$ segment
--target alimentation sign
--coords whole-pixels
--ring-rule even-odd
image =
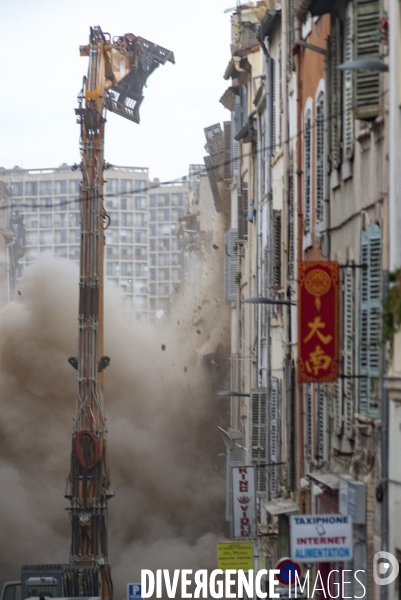
[[[349,516],[345,516],[338,514],[324,514],[320,515],[294,515],[290,517],[290,535],[291,557],[294,561],[303,562],[321,562],[344,561],[352,560],[352,522]]]

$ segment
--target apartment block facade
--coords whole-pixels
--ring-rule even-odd
[[[160,186],[159,181],[150,182],[148,168],[112,166],[105,174],[104,198],[106,214],[104,226],[106,239],[105,274],[107,281],[121,291],[123,308],[137,320],[151,320],[168,312],[171,295],[177,290],[181,280],[181,251],[176,233],[179,218],[184,211],[187,194],[187,181]],[[0,176],[12,191],[12,205],[23,217],[26,236],[25,241],[26,251],[19,261],[19,275],[42,254],[79,262],[80,244],[80,190],[81,174],[79,169],[72,170],[70,166],[64,164],[57,168],[29,170],[17,168],[0,170]]]

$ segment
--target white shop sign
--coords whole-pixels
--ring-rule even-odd
[[[233,535],[234,539],[247,539],[257,537],[256,514],[255,466],[239,466],[237,467],[232,467],[232,499],[233,505],[232,509],[233,521]]]
[[[339,514],[322,514],[320,515],[294,515],[290,516],[290,535],[291,557],[294,561],[303,562],[326,562],[347,561],[352,560],[352,522],[350,517]]]
[[[350,475],[339,476],[339,509],[341,514],[349,516],[355,524],[366,524],[366,483],[353,479]]]

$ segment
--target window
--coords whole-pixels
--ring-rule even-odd
[[[355,48],[357,60],[365,59],[376,60],[380,60],[380,36],[378,34],[380,11],[379,1],[356,0]],[[380,72],[376,71],[357,71],[355,75],[356,79],[355,84],[355,117],[358,119],[370,119],[378,114],[380,110]]]
[[[40,238],[40,244],[43,245],[52,245],[53,241],[53,235],[51,231],[44,231],[46,232],[42,232]]]
[[[156,207],[157,205],[157,196],[152,194],[151,196],[150,194],[150,207]]]
[[[150,221],[152,222],[156,221],[156,210],[152,209],[151,211],[150,209]]]
[[[353,157],[354,151],[354,116],[353,71],[349,70],[343,70],[343,150],[345,159],[349,160]],[[344,62],[352,61],[354,53],[353,50],[354,39],[353,22],[353,12],[354,6],[353,2],[349,2],[346,9],[344,28],[344,49],[343,58]]]
[[[127,193],[131,191],[132,191],[132,180],[122,179],[120,181],[120,189],[121,193]]]
[[[156,254],[152,253],[150,255],[150,266],[156,266]]]
[[[127,210],[127,198],[122,196],[120,204],[120,209],[123,210]]]
[[[38,192],[38,186],[37,182],[26,182],[26,195],[29,196],[37,196]]]
[[[381,230],[377,224],[368,224],[366,230],[361,232],[361,239],[360,262],[368,267],[360,269],[359,328],[359,375],[367,376],[359,379],[359,413],[372,418],[378,418],[380,414],[380,388],[381,354],[382,343],[381,338],[381,286],[382,262],[381,257],[382,253]]]
[[[118,180],[116,179],[108,179],[106,182],[106,192],[109,194],[113,194],[117,193],[118,187]]]
[[[311,228],[311,203],[312,197],[311,174],[311,147],[312,141],[311,128],[312,112],[311,107],[308,107],[305,112],[304,127],[304,200],[304,233],[309,233]]]
[[[150,295],[155,296],[156,294],[156,285],[155,283],[151,283],[149,286],[149,291]]]
[[[267,463],[267,413],[267,389],[255,389],[251,391],[250,407],[251,409],[251,423],[250,427],[251,441],[251,463],[254,465],[262,465]],[[266,486],[266,467],[262,467],[257,469],[256,491],[264,493],[267,491]],[[270,435],[271,434],[270,423],[269,424]],[[275,426],[277,431],[277,423]]]
[[[43,195],[51,195],[52,193],[52,181],[43,181],[41,182],[40,183],[40,194]]]
[[[156,225],[150,225],[150,237],[156,237]]]
[[[143,276],[142,270],[142,264],[140,263],[135,263],[135,275],[136,277],[140,277]]]
[[[125,230],[120,230],[120,240],[122,243],[126,243],[127,241],[127,231]]]
[[[321,90],[317,98],[316,109],[316,125],[315,129],[316,133],[316,222],[321,223],[324,218],[324,193],[325,173],[324,162],[325,158],[324,137],[324,92]]]
[[[80,180],[70,180],[69,183],[69,188],[70,194],[79,194],[80,190],[80,184],[81,184]]]
[[[67,181],[65,180],[58,180],[54,182],[55,189],[55,193],[56,195],[60,195],[67,194]]]
[[[135,199],[135,210],[142,211],[146,209],[146,197],[138,196],[136,196]]]
[[[277,287],[281,287],[281,236],[281,210],[273,210],[273,285]]]
[[[184,195],[181,193],[177,194],[172,194],[172,205],[175,206],[183,206],[184,202]]]
[[[329,95],[330,117],[329,121],[330,143],[330,154],[331,170],[337,169],[341,163],[341,145],[342,141],[341,136],[342,124],[341,79],[341,72],[337,67],[341,62],[341,25],[339,17],[333,14],[330,40],[329,75],[330,90]]]

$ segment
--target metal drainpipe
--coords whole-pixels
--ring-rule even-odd
[[[386,377],[382,375],[381,388],[382,401],[381,428],[381,486],[383,493],[381,508],[381,550],[389,551],[388,519],[389,505],[388,481],[389,475],[388,471],[389,433],[389,401]],[[386,298],[388,294],[388,271],[384,271],[383,276],[383,298]],[[380,588],[380,596],[381,600],[387,600],[388,596],[388,586],[382,585]],[[385,372],[386,358],[386,345],[382,345],[382,371]]]

